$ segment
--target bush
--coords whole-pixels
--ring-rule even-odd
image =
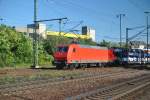
[[[15,66],[15,64],[20,63],[31,63],[32,61],[32,42],[30,38],[26,37],[23,33],[17,32],[12,28],[4,25],[0,25],[0,56],[1,54],[0,58],[1,62],[0,60],[0,65],[1,67],[6,66]]]

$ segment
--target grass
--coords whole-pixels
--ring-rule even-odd
[[[79,76],[83,73],[78,72],[68,71],[59,70],[61,71],[54,71],[50,73],[49,71],[42,72],[36,76],[47,77],[53,78],[64,77],[71,77],[72,76],[77,77],[75,76]]]
[[[9,76],[5,76],[5,77],[0,78],[0,85],[12,83],[15,83],[16,81],[14,77]]]
[[[0,85],[9,84],[15,83],[23,81],[30,81],[38,79],[46,79],[50,78],[53,79],[62,77],[66,78],[69,77],[67,78],[76,77],[83,75],[84,74],[80,72],[67,70],[68,71],[62,70],[51,70],[47,69],[49,70],[40,70],[39,72],[31,74],[32,75],[25,75],[19,76],[7,75],[7,74],[2,77],[1,75],[0,80]]]
[[[2,69],[18,69],[31,68],[31,66],[34,64],[30,63],[20,63],[22,64],[17,64],[13,66],[10,66],[6,67],[8,66],[2,67],[0,67],[0,71]],[[51,63],[44,63],[46,64],[41,64],[39,65],[41,69],[42,68],[52,68],[53,67]]]
[[[10,66],[0,67],[0,71],[2,69],[17,69],[26,68],[30,68],[30,66],[33,65],[28,63],[28,64],[23,63],[21,64],[17,64],[13,66]]]

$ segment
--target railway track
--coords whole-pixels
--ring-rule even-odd
[[[145,87],[149,85],[150,85],[150,73],[149,75],[145,75],[132,80],[127,80],[129,81],[122,82],[118,84],[117,84],[107,87],[95,90],[96,91],[92,91],[85,93],[72,97],[69,97],[65,99],[68,100],[123,100],[123,98],[127,98],[127,97],[129,94],[139,90],[140,89]]]
[[[126,75],[127,76],[132,76],[133,74],[137,74],[135,75],[137,78],[138,74],[140,75],[139,71],[132,70],[128,71],[130,70],[126,71],[122,71],[108,74],[99,74],[78,78],[76,78],[65,80],[62,79],[61,81],[43,80],[38,80],[30,82],[28,82],[17,84],[14,87],[13,85],[9,86],[0,86],[0,96],[6,96],[4,95],[14,96],[19,95],[26,96],[23,94],[27,92],[24,91],[35,91],[40,90],[40,91],[42,94],[41,89],[46,89],[50,88],[50,89],[49,93],[54,90],[58,90],[58,91],[60,94],[57,93],[57,91],[56,92],[57,94],[54,93],[55,97],[50,98],[47,100],[53,100],[57,98],[59,98],[56,100],[61,100],[69,96],[75,95],[77,93],[83,93],[89,91],[89,90],[94,88],[95,90],[98,87],[103,87],[107,84],[102,83],[104,82],[104,80],[112,79],[106,83],[117,84],[115,83],[121,82],[124,82],[122,81],[132,79],[135,77],[132,77],[124,79],[123,80],[120,76]],[[38,98],[37,96],[31,97],[27,94],[25,95],[30,97],[28,98],[31,98],[31,100],[38,100]],[[116,78],[116,77],[120,77],[118,80]],[[141,75],[147,75],[142,73]],[[111,80],[115,79],[116,79],[116,80],[114,81]],[[91,87],[92,86],[94,87]],[[86,89],[88,90],[85,90]]]
[[[7,93],[11,92],[15,92],[19,90],[24,89],[22,90],[30,88],[31,89],[37,87],[35,88],[47,85],[59,84],[60,82],[65,83],[71,81],[73,81],[69,79],[74,79],[76,81],[80,81],[88,79],[86,80],[88,80],[92,78],[92,79],[95,78],[95,79],[102,78],[110,77],[111,75],[111,77],[125,73],[135,73],[135,71],[131,70],[133,71],[123,71],[107,74],[99,74],[91,75],[76,77],[77,78],[73,77],[64,78],[62,77],[63,78],[51,79],[39,79],[31,81],[26,81],[20,82],[16,84],[10,84],[4,85],[0,85],[0,93],[2,92]]]

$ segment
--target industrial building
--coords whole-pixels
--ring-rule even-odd
[[[96,34],[94,29],[91,28],[86,26],[83,26],[82,29],[82,34],[85,35],[89,36],[92,40],[92,41],[96,41],[95,38],[95,34]]]
[[[89,27],[85,26],[83,26],[82,29],[82,34],[78,34],[70,32],[69,33],[61,32],[47,31],[47,36],[55,35],[56,36],[63,36],[72,38],[76,38],[87,39],[92,39],[90,40],[95,41],[95,30]]]
[[[25,27],[20,27],[22,26],[18,27],[15,27],[16,31],[21,32],[22,32],[26,35],[32,37],[33,37],[34,29],[34,24],[29,24]],[[47,38],[46,29],[46,25],[41,23],[40,22],[37,26],[37,30],[36,30],[38,35],[44,38],[45,40]]]
[[[47,30],[46,25],[47,24],[40,23],[36,26],[37,28],[37,32],[39,35],[40,36],[44,38],[45,39],[50,36],[62,36],[71,38],[75,38],[88,39],[92,39],[90,40],[95,41],[95,30],[90,28],[91,27],[83,26],[82,29],[82,34],[78,34],[71,32],[67,32],[69,33],[65,32],[50,31]],[[16,30],[20,32],[23,32],[28,36],[32,37],[34,32],[34,24],[28,24],[27,27],[15,27]]]

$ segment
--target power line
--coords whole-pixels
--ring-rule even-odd
[[[83,22],[84,21],[80,21],[80,22],[71,28],[70,29],[66,29],[70,31],[71,30],[75,30],[75,28],[76,28],[82,24]]]
[[[137,27],[129,28],[129,30],[131,30],[143,28],[145,28],[145,26],[135,26]]]
[[[145,33],[142,33],[146,30],[145,26],[144,29],[139,32],[131,37],[129,39],[128,34],[129,29],[130,30],[133,30],[144,27],[142,26],[137,26],[139,27],[130,28],[126,28],[126,46],[128,49],[128,42],[138,37],[140,35]],[[149,24],[148,27],[149,28],[150,28]],[[148,36],[147,35],[147,37],[148,37]],[[147,40],[148,40],[148,39],[147,38]]]
[[[45,20],[39,20],[35,22],[39,22],[37,23],[42,22],[53,21],[58,20],[59,22],[59,35],[61,35],[61,27],[62,21],[65,19],[69,19],[66,17],[62,18],[58,18]]]
[[[102,21],[106,20],[105,21],[105,22],[108,21],[114,23],[112,24],[116,24],[117,23],[111,20],[113,19],[110,19],[110,16],[113,16],[111,14],[107,14],[102,12],[97,11],[94,9],[83,6],[85,5],[78,4],[72,1],[68,1],[62,2],[55,0],[55,3],[61,5],[58,7],[62,7],[63,6],[62,10],[64,8],[66,8],[68,10],[72,10],[72,8],[73,8],[77,9],[77,8],[81,10],[79,11],[84,10],[82,13],[79,14],[85,14],[89,16],[91,16],[94,17],[92,16],[99,18],[97,19],[102,18]],[[89,14],[89,11],[93,13],[93,12],[96,14]],[[67,8],[70,6],[71,8]],[[76,10],[76,11],[80,12],[77,10]],[[107,20],[106,18],[107,16]],[[102,17],[103,16],[105,17]]]
[[[139,12],[143,12],[143,8],[140,7],[142,6],[140,6],[136,3],[131,0],[129,0],[127,1],[139,10],[141,11]]]
[[[120,40],[120,38],[119,38],[107,36],[104,36],[104,38],[111,39],[115,40],[113,39],[117,40],[115,39]],[[121,39],[126,39],[124,37]]]
[[[59,8],[58,10],[55,4],[54,6],[55,1],[53,0],[47,0],[47,2],[50,2],[45,4],[47,6],[46,4],[54,3],[50,5],[52,10],[50,11],[54,11],[52,12],[57,13],[62,16],[66,16],[63,12],[62,14],[62,10],[61,12]]]
[[[4,18],[0,18],[0,21],[4,20],[2,19]]]
[[[0,18],[1,23],[4,19],[2,18]]]
[[[147,29],[143,29],[143,30],[139,32],[133,36],[127,39],[129,40],[129,41],[133,39],[141,34],[143,34],[143,32]],[[130,28],[127,29],[130,30]]]

